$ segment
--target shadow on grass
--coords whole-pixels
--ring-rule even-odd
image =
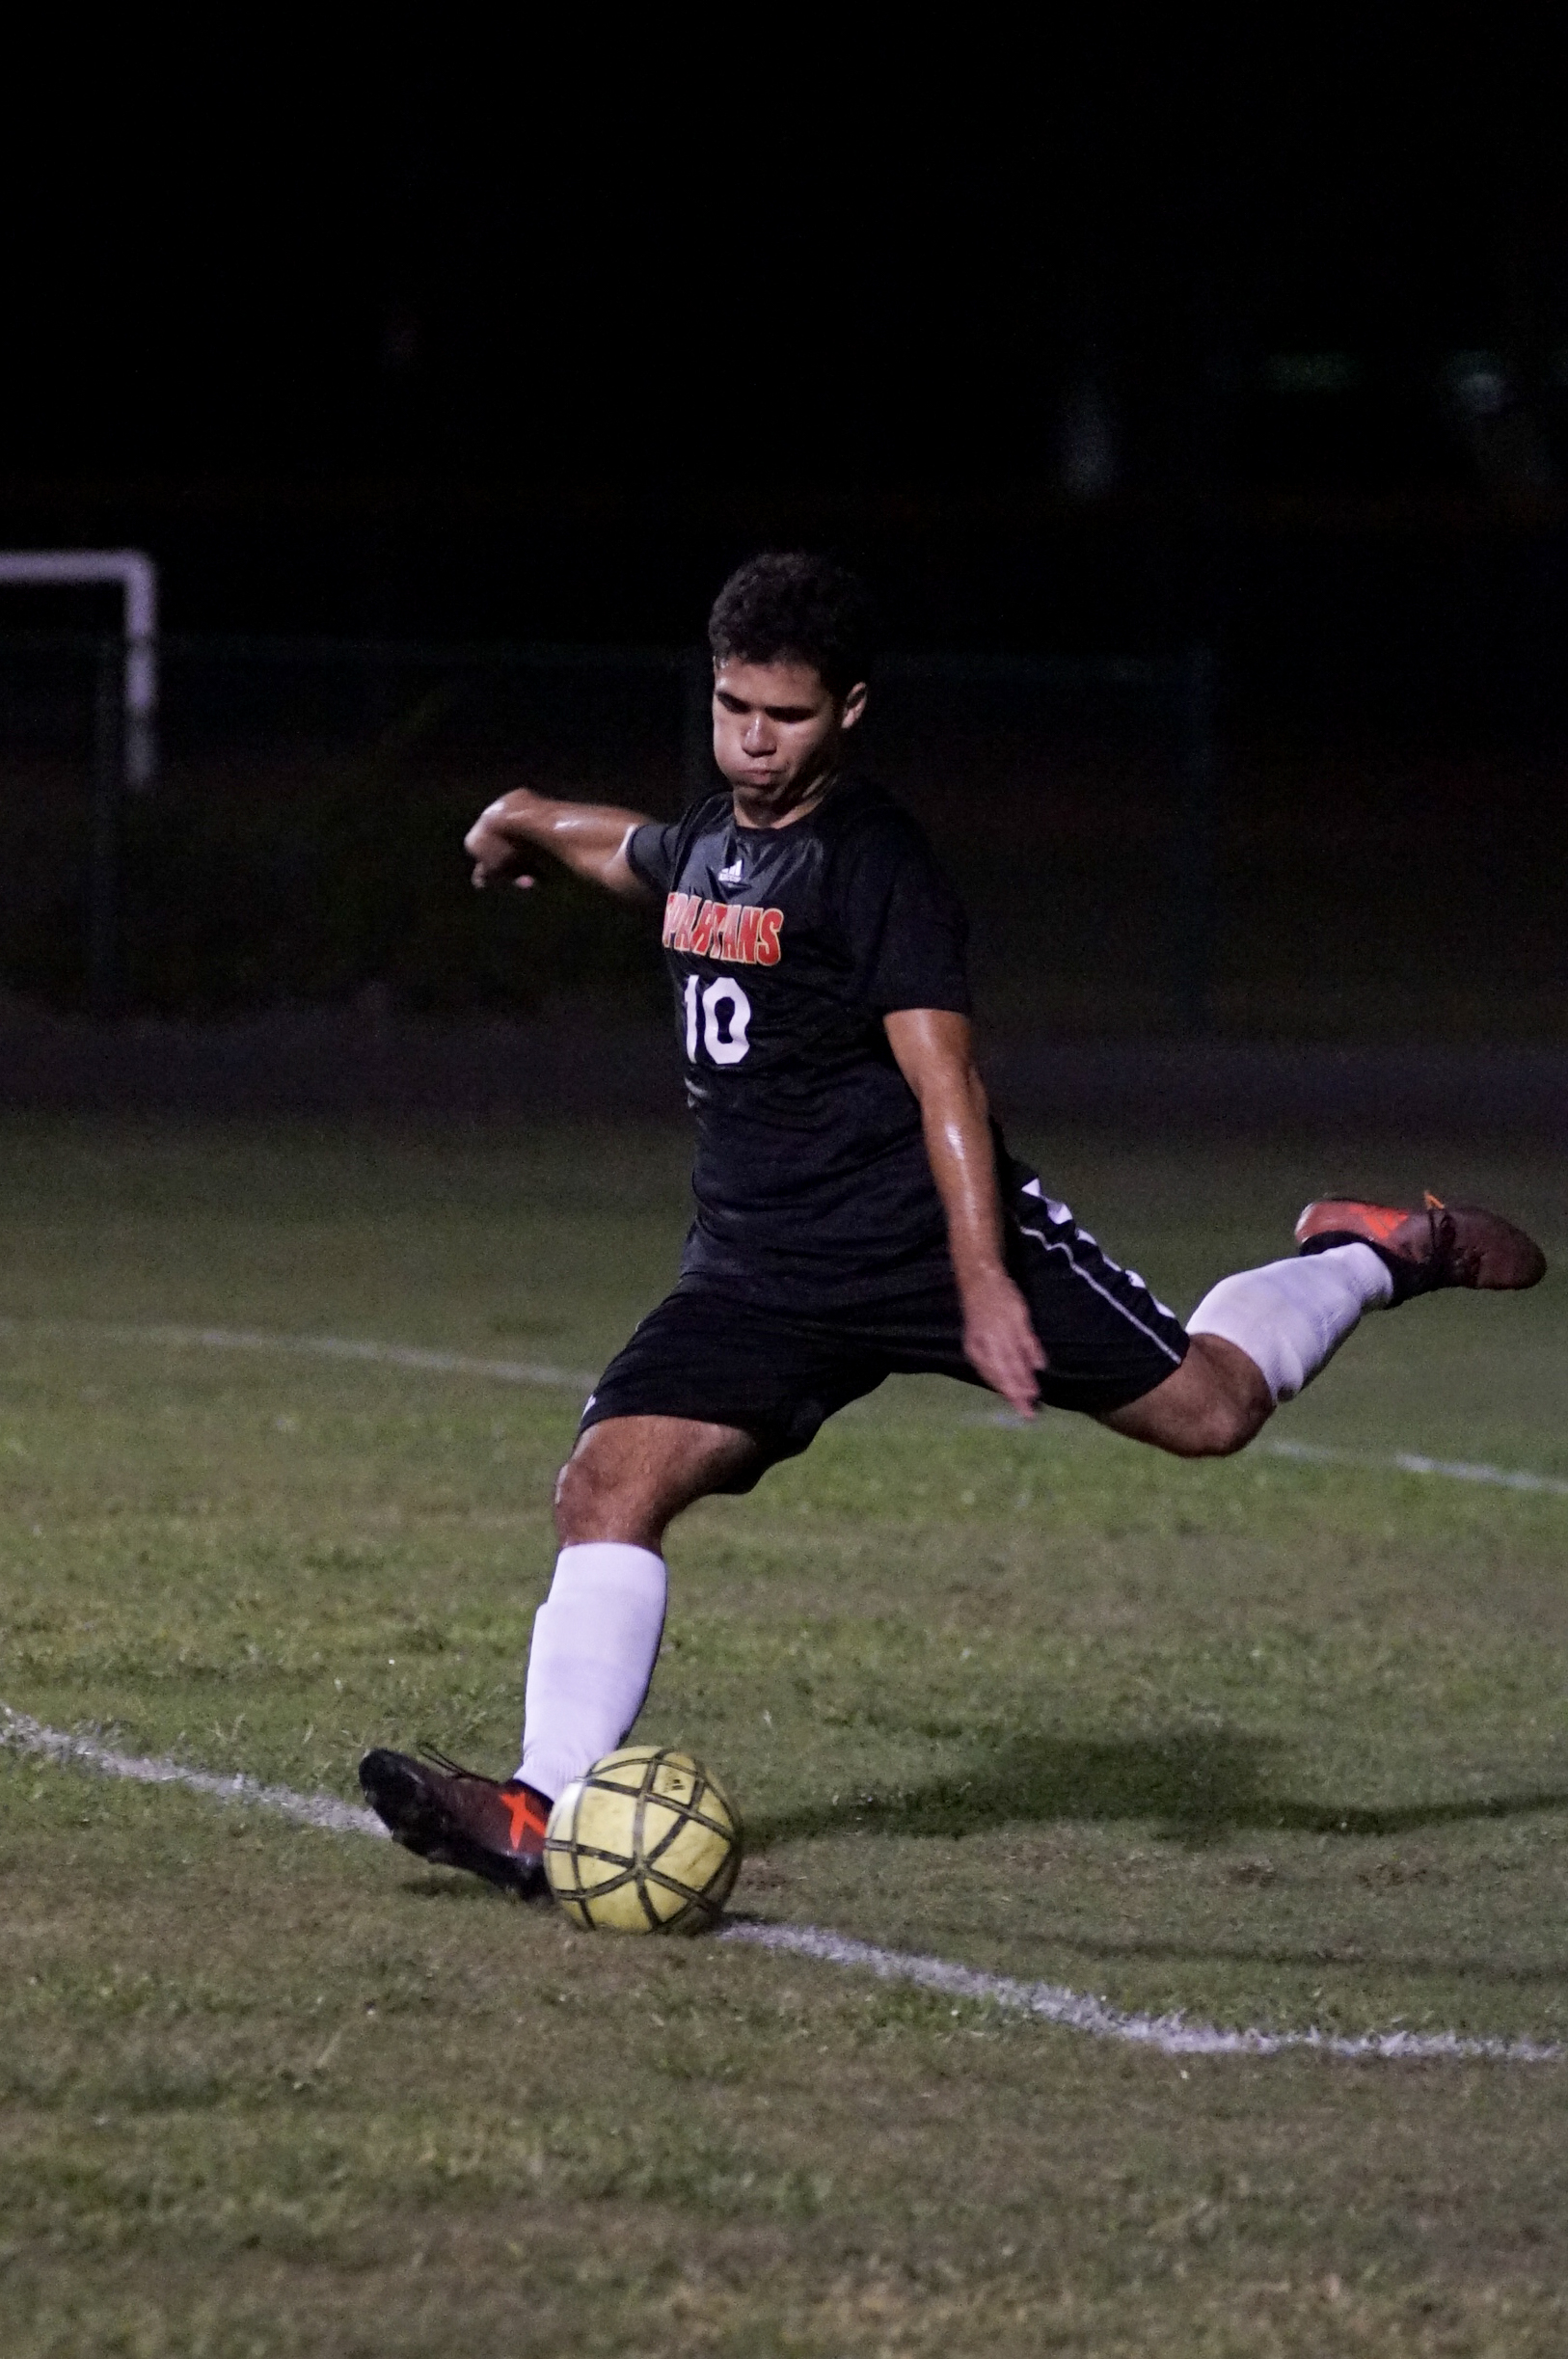
[[[406,1897],[446,1906],[492,1905],[498,1903],[508,1906],[521,1906],[517,1895],[477,1875],[443,1867],[428,1870],[403,1856],[394,1863],[405,1869],[399,1886]]]
[[[750,1846],[818,1837],[852,1829],[896,1834],[960,1836],[1021,1822],[1153,1822],[1167,1838],[1197,1844],[1220,1841],[1233,1832],[1270,1830],[1373,1837],[1568,1808],[1568,1788],[1371,1808],[1303,1803],[1274,1793],[1266,1774],[1275,1746],[1271,1740],[1224,1731],[1187,1730],[1146,1739],[1082,1741],[1045,1736],[1017,1737],[992,1749],[966,1773],[891,1793],[847,1793],[790,1811],[758,1814],[747,1822]]]

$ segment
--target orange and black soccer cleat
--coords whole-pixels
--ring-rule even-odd
[[[1489,1209],[1472,1206],[1448,1206],[1428,1192],[1419,1210],[1385,1207],[1354,1200],[1320,1200],[1306,1207],[1293,1233],[1304,1255],[1350,1243],[1367,1243],[1385,1263],[1393,1279],[1393,1303],[1447,1287],[1504,1291],[1532,1287],[1546,1274],[1546,1258],[1538,1245],[1522,1231]]]
[[[366,1800],[398,1843],[426,1859],[472,1872],[525,1898],[545,1894],[544,1841],[552,1803],[519,1778],[500,1782],[429,1750],[421,1759],[378,1748],[362,1758],[358,1776]]]

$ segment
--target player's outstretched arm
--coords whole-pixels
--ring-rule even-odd
[[[473,881],[475,888],[504,882],[526,890],[535,882],[529,865],[534,853],[545,851],[569,869],[623,899],[644,901],[654,898],[626,859],[626,843],[633,832],[646,822],[646,815],[614,806],[581,804],[541,796],[519,788],[487,806],[465,837],[465,847],[474,864]]]
[[[890,1013],[883,1021],[895,1058],[920,1104],[927,1153],[946,1217],[952,1261],[964,1311],[964,1354],[979,1374],[1025,1417],[1035,1415],[1039,1376],[1047,1357],[1036,1335],[1026,1300],[1006,1270],[1000,1207],[987,1097],[972,1060],[969,1020],[950,1011],[920,1009]]]

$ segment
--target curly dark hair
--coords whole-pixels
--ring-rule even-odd
[[[869,592],[857,577],[826,556],[808,553],[764,552],[740,566],[722,585],[710,615],[709,638],[715,664],[737,660],[764,664],[790,661],[813,664],[831,694],[841,697],[868,677],[873,650],[874,611]]]

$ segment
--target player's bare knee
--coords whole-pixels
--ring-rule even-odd
[[[1256,1382],[1220,1378],[1205,1384],[1189,1409],[1191,1427],[1189,1444],[1183,1455],[1213,1457],[1233,1455],[1253,1441],[1272,1413],[1273,1403],[1266,1385],[1259,1374]]]
[[[1156,1428],[1137,1435],[1170,1454],[1186,1459],[1221,1457],[1236,1453],[1254,1437],[1258,1426],[1222,1403],[1206,1403],[1187,1409],[1181,1416],[1162,1421]]]
[[[1105,1420],[1116,1429],[1185,1459],[1231,1455],[1252,1441],[1272,1413],[1273,1400],[1262,1375],[1243,1355],[1224,1345],[1215,1351],[1206,1337],[1197,1337],[1181,1368],[1152,1393]]]
[[[593,1427],[580,1439],[572,1454],[556,1475],[554,1505],[557,1534],[563,1546],[586,1539],[616,1536],[623,1526],[637,1519],[639,1486],[630,1478],[633,1471],[616,1462],[615,1455],[592,1444]]]
[[[1254,1439],[1273,1411],[1273,1398],[1263,1374],[1245,1354],[1221,1340],[1203,1335],[1194,1338],[1181,1372],[1183,1423],[1188,1428],[1187,1455],[1223,1456],[1235,1453]]]
[[[1201,1422],[1195,1447],[1187,1453],[1195,1456],[1219,1457],[1234,1454],[1246,1447],[1256,1436],[1263,1420],[1241,1404],[1231,1401],[1217,1401],[1209,1404]]]
[[[591,1478],[585,1478],[581,1466],[574,1455],[559,1470],[554,1483],[553,1505],[557,1536],[563,1545],[576,1537],[591,1487]]]

